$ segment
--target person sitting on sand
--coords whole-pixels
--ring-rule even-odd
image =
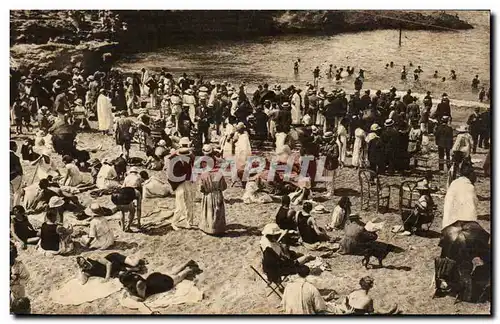
[[[340,248],[338,252],[341,254],[355,254],[364,249],[366,245],[373,241],[377,240],[378,236],[376,233],[367,231],[365,228],[365,224],[361,221],[359,215],[352,214],[354,215],[349,215],[348,221],[345,227],[344,232],[344,236],[340,242]]]
[[[262,268],[270,281],[279,283],[281,276],[287,275],[296,274],[300,267],[306,267],[304,264],[315,258],[309,255],[304,256],[300,256],[282,243],[282,241],[286,234],[286,231],[281,230],[276,223],[270,223],[265,226],[262,232],[262,237],[260,241],[260,248],[263,253]]]
[[[430,188],[426,179],[418,184],[416,188],[420,195],[419,199],[416,203],[414,210],[409,213],[410,214],[403,213],[402,218],[403,222],[404,232],[400,235],[410,235],[416,231],[420,231],[423,224],[429,223],[429,221],[432,221],[433,211],[437,208],[430,194]]]
[[[45,217],[46,221],[42,225],[40,229],[40,239],[38,247],[44,252],[47,252],[46,255],[54,255],[59,254],[60,246],[60,236],[57,231],[58,224],[56,223],[57,219],[57,212],[53,209],[49,209],[47,212]]]
[[[375,312],[374,305],[372,297],[368,294],[369,290],[374,286],[374,280],[371,276],[367,276],[360,279],[359,284],[361,288],[352,292],[347,296],[346,303],[348,308],[350,308],[352,314],[375,314],[373,313],[382,314],[393,314],[397,312],[397,304],[393,305],[390,310],[386,311],[380,311]]]
[[[162,198],[174,195],[173,191],[171,187],[168,183],[162,181],[156,176],[149,177],[148,173],[145,171],[140,171],[140,175],[143,180],[142,189],[142,199],[158,198]]]
[[[319,242],[323,242],[331,240],[324,230],[318,226],[314,218],[310,213],[312,210],[312,204],[307,201],[303,203],[303,210],[298,213],[297,220],[297,225],[298,231],[303,242],[309,244],[313,244]]]
[[[119,253],[113,252],[101,257],[94,259],[78,256],[76,259],[79,271],[78,272],[77,277],[80,281],[82,285],[86,284],[90,277],[97,277],[104,278],[104,282],[112,278],[118,278],[121,272],[130,271],[140,271],[144,270],[145,261],[136,257],[123,255]]]
[[[10,299],[13,300],[19,298],[25,297],[25,285],[28,280],[30,275],[22,261],[17,260],[18,254],[17,248],[13,242],[10,242]]]
[[[119,188],[119,191],[111,195],[111,200],[116,206],[121,213],[121,224],[122,230],[126,232],[131,232],[130,227],[136,215],[137,215],[137,228],[141,229],[141,206],[142,196],[140,192],[136,189],[129,187]],[[125,213],[128,213],[128,224],[125,223]]]
[[[186,278],[194,276],[202,271],[200,269],[196,261],[191,260],[171,270],[173,271],[168,275],[157,272],[153,272],[145,279],[138,274],[127,271],[119,275],[119,280],[126,289],[130,296],[132,298],[138,301],[143,301],[153,295],[169,291]]]
[[[107,157],[103,159],[101,169],[100,169],[96,179],[96,185],[98,189],[108,189],[115,188],[121,186],[117,180],[118,176],[116,171],[112,163],[110,158]]]
[[[94,203],[85,210],[85,214],[92,217],[89,226],[89,231],[88,236],[83,238],[82,242],[84,246],[92,249],[96,249],[103,250],[108,248],[114,244],[114,234],[108,222],[104,216],[108,214],[106,210],[97,203]]]
[[[317,288],[306,279],[310,272],[310,268],[303,266],[305,267],[299,267],[298,272],[299,278],[290,283],[287,284],[284,291],[281,304],[284,308],[285,314],[320,314],[327,313],[327,306],[325,301]]]
[[[62,160],[65,165],[64,171],[62,172],[63,176],[60,184],[64,186],[75,187],[85,185],[90,185],[92,182],[91,175],[87,173],[81,173],[77,166],[76,166],[72,157],[68,155],[64,155]]]
[[[19,243],[22,249],[26,249],[28,244],[37,244],[40,239],[37,234],[37,232],[29,221],[25,213],[25,208],[19,205],[13,206],[12,213],[13,217],[11,219],[11,235],[15,242]]]
[[[145,167],[150,170],[159,171],[163,170],[164,166],[164,160],[159,158],[158,156],[153,153],[155,153],[153,149],[149,149],[146,153],[147,159],[145,162]]]
[[[287,195],[282,196],[281,205],[278,210],[275,217],[277,225],[283,230],[296,230],[297,226],[295,221],[295,217],[296,213],[294,210],[290,210],[290,197]]]
[[[11,300],[10,306],[10,310],[11,314],[20,315],[26,315],[31,314],[31,306],[30,299],[26,297],[22,297],[20,298],[16,298]]]
[[[328,230],[332,230],[336,229],[339,230],[344,229],[344,227],[348,217],[351,213],[351,203],[348,197],[342,197],[337,204],[334,209],[332,213],[331,220],[330,224],[327,227]]]

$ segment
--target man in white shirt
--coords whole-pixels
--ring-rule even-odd
[[[327,312],[327,306],[325,301],[316,287],[307,281],[306,278],[309,273],[309,268],[301,266],[298,272],[300,278],[286,285],[283,296],[282,304],[286,314],[318,314]]]

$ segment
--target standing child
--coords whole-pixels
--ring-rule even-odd
[[[420,152],[422,143],[423,133],[419,126],[418,121],[417,119],[413,119],[412,121],[411,119],[411,128],[409,134],[408,147],[409,159],[414,158],[414,163],[415,169],[417,166],[417,160],[416,155]]]

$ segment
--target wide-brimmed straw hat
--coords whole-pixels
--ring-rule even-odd
[[[104,216],[104,211],[102,207],[99,203],[92,203],[92,204],[84,210],[85,214],[91,217],[98,216]]]
[[[65,202],[64,202],[63,198],[62,198],[58,196],[55,196],[50,198],[48,206],[50,207],[48,208],[56,208],[61,206],[64,205]]]
[[[78,98],[79,99],[76,99],[74,103],[77,105],[82,105],[83,103],[82,99]]]
[[[187,89],[186,91],[185,89],[185,94],[192,95],[194,93],[192,89]]]
[[[284,231],[275,223],[270,223],[266,225],[262,231],[262,235],[267,236],[271,236],[280,235],[280,236],[284,234]]]
[[[239,96],[237,95],[239,94],[233,93],[231,97],[231,100],[237,100]]]
[[[208,88],[204,86],[201,86],[199,89],[200,92],[207,92],[208,90]]]
[[[239,122],[236,126],[236,130],[240,130],[245,129],[245,126],[243,122]]]
[[[370,128],[370,131],[377,131],[381,129],[381,128],[378,124],[374,123],[376,124],[372,124]]]
[[[325,206],[320,204],[320,205],[315,206],[313,210],[314,212],[319,213],[328,213],[327,208],[326,210]]]
[[[211,154],[213,152],[213,148],[212,145],[208,144],[204,144],[202,148],[202,152],[205,154]]]
[[[282,105],[283,108],[287,108],[290,107],[290,103],[286,102],[285,101]]]
[[[469,131],[469,129],[468,125],[462,124],[464,125],[460,125],[457,129],[456,128],[457,132],[461,133],[465,133]]]

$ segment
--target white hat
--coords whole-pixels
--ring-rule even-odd
[[[238,94],[235,93],[231,96],[231,100],[237,100],[238,98]]]
[[[170,128],[175,126],[175,124],[171,121],[170,120],[166,123],[166,127]]]
[[[210,85],[214,86],[215,84],[216,86],[216,82],[213,80],[211,80],[210,83]]]
[[[191,144],[191,142],[188,137],[182,137],[179,141],[179,145],[182,146],[190,146]]]
[[[205,144],[202,149],[203,153],[208,154],[212,153],[213,151],[213,147],[209,144]]]
[[[78,98],[79,99],[76,99],[74,103],[77,105],[82,105],[83,103],[82,99]]]
[[[384,227],[385,223],[385,222],[378,218],[375,218],[365,224],[365,230],[369,232],[376,232],[380,230]]]
[[[191,89],[187,89],[186,91],[185,89],[185,94],[191,95],[192,93],[193,95],[193,90]]]
[[[54,208],[62,206],[65,202],[64,201],[61,197],[57,196],[54,196],[50,198],[48,206],[50,207],[48,208]]]
[[[262,235],[266,236],[269,235],[283,235],[283,230],[279,228],[278,224],[274,223],[270,223],[266,225],[262,231]]]
[[[236,126],[236,130],[244,129],[245,127],[244,123],[242,122],[238,122],[238,124]]]
[[[208,88],[204,86],[201,86],[199,89],[200,92],[207,92],[208,90]]]
[[[394,125],[394,120],[390,119],[386,119],[384,123],[384,126],[389,127]]]
[[[99,203],[92,203],[90,206],[85,209],[85,214],[92,217],[97,216],[104,216],[103,214],[103,210]]]
[[[140,172],[138,168],[134,166],[132,166],[127,173],[129,174],[132,173],[138,173]]]
[[[457,132],[462,133],[468,132],[469,130],[469,129],[468,125],[463,124],[461,125],[457,128]]]
[[[164,141],[163,139],[159,141],[157,145],[160,146],[166,146],[167,145],[165,139]]]
[[[381,129],[381,128],[378,124],[374,123],[376,124],[372,124],[370,128],[371,131],[376,131]]]

